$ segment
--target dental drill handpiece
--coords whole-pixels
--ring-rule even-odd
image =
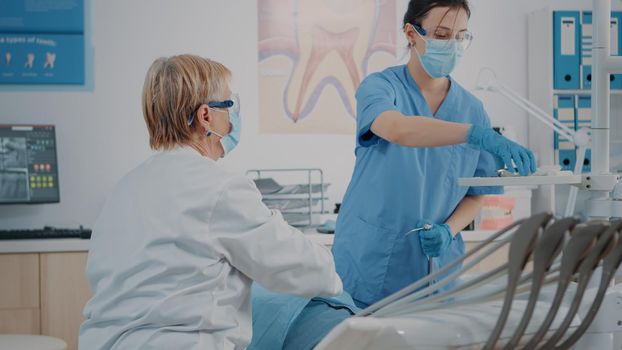
[[[413,229],[407,232],[406,235],[410,235],[410,234],[424,230],[426,231],[430,230],[433,226],[432,224],[426,223],[421,227]],[[433,266],[432,265],[432,260],[426,253],[426,256],[428,260],[428,274],[431,274]],[[430,284],[432,284],[432,281],[430,281]]]
[[[446,273],[463,263],[466,258],[473,257],[490,244],[496,239],[507,233],[511,230],[524,225],[526,222],[538,219],[538,216],[518,220],[505,228],[495,233],[468,251],[461,257],[446,265],[438,271],[421,279],[416,281],[410,285],[370,306],[356,314],[357,317],[365,317],[370,315],[379,313],[381,309],[389,309],[391,304],[399,304],[399,300],[408,297],[424,286],[431,280],[431,276],[436,275],[440,276],[442,273]],[[455,273],[455,277],[467,270],[461,269]],[[497,243],[496,248],[507,243],[504,239],[501,244]],[[492,250],[487,252],[492,253]]]
[[[407,232],[406,231],[406,235],[424,230],[429,230],[434,226],[431,224],[425,224],[421,227],[417,228],[411,230]]]

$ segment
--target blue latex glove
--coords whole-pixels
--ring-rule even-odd
[[[419,231],[419,239],[424,253],[429,257],[440,257],[452,242],[453,238],[450,227],[446,224],[435,224],[427,220],[421,220],[417,223],[417,227],[422,227],[426,224],[432,224],[432,228],[428,230],[423,230]]]
[[[501,135],[492,129],[475,125],[472,125],[468,132],[467,141],[470,144],[485,150],[501,158],[505,165],[510,171],[514,172],[513,160],[520,175],[525,176],[529,175],[529,173],[533,173],[537,170],[535,158],[532,152],[528,149],[512,141]]]

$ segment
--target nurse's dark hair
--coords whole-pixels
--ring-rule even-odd
[[[404,16],[403,23],[403,28],[409,23],[415,25],[421,26],[421,23],[427,16],[432,9],[438,7],[447,7],[450,9],[464,9],[468,17],[472,16],[468,0],[409,0],[408,8]]]

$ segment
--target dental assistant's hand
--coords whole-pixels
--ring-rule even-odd
[[[536,162],[533,153],[528,149],[512,141],[501,135],[492,129],[475,125],[472,125],[468,132],[467,143],[476,146],[489,152],[501,158],[509,170],[514,172],[513,160],[520,175],[525,176],[536,171]]]
[[[426,224],[432,224],[432,228],[428,230],[423,230],[419,231],[419,239],[424,253],[429,257],[438,257],[442,255],[452,242],[453,238],[450,227],[446,224],[435,224],[428,220],[421,220],[417,223],[417,227],[422,227]]]

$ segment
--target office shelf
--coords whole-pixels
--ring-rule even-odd
[[[262,194],[262,199],[268,208],[278,210],[282,213],[285,220],[291,225],[299,227],[308,227],[316,225],[319,215],[329,213],[325,209],[325,202],[328,198],[325,195],[329,185],[324,182],[322,169],[317,168],[305,168],[301,169],[252,169],[247,171],[247,174],[253,177],[258,189]],[[272,176],[278,177],[282,179],[285,178],[290,182],[293,177],[303,178],[307,181],[297,183],[284,185],[276,181]]]
[[[580,90],[575,89],[571,90],[562,90],[556,89],[558,90],[553,90],[553,94],[556,95],[562,95],[566,94],[571,95],[591,95],[591,90],[579,89]],[[611,95],[619,96],[622,95],[622,90],[616,90],[612,89],[610,92]]]

